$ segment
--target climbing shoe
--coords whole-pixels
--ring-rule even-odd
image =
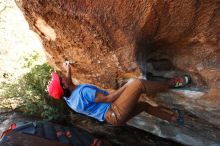
[[[178,88],[183,87],[187,85],[191,82],[191,77],[187,75],[183,75],[185,76],[175,77],[173,78],[168,81],[171,88]]]

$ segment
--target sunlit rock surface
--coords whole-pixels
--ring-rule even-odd
[[[40,37],[44,46],[49,61],[57,70],[63,70],[62,63],[66,60],[77,62],[72,69],[74,76],[74,81],[82,83],[91,83],[103,88],[117,88],[126,79],[132,77],[146,77],[147,71],[159,76],[171,77],[176,75],[187,74],[191,75],[193,83],[187,88],[192,91],[185,93],[173,92],[159,95],[153,99],[157,103],[165,106],[169,108],[175,107],[183,109],[188,113],[202,120],[197,120],[196,124],[205,121],[196,133],[208,132],[204,125],[213,125],[208,128],[213,134],[200,137],[200,140],[209,140],[209,135],[213,136],[210,141],[218,141],[219,137],[220,117],[220,45],[219,41],[220,37],[220,0],[214,0],[210,1],[198,0],[167,1],[161,0],[122,0],[118,1],[96,0],[87,0],[83,1],[79,0],[62,0],[58,1],[40,0],[19,0],[18,4],[23,12],[30,26]],[[166,130],[170,130],[177,134],[181,132],[172,127],[168,126]],[[188,144],[182,136],[173,138],[176,140]],[[194,132],[192,126],[186,134],[190,136],[190,131]],[[195,136],[191,135],[192,140],[198,141]],[[168,134],[162,134],[169,138],[173,137]],[[199,144],[212,144],[201,141]],[[198,95],[191,92],[199,91]],[[197,143],[192,143],[192,145],[197,145]]]

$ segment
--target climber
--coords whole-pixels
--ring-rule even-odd
[[[183,117],[182,112],[170,111],[159,106],[155,107],[145,102],[139,101],[139,98],[142,93],[150,94],[154,94],[160,92],[166,92],[171,88],[182,87],[190,83],[190,76],[176,77],[171,79],[167,81],[161,82],[149,81],[140,79],[136,79],[132,81],[127,83],[123,86],[117,90],[112,93],[110,93],[104,90],[100,89],[93,85],[87,84],[82,84],[76,85],[72,82],[71,77],[71,65],[68,61],[66,64],[65,62],[66,73],[59,76],[57,72],[53,72],[51,81],[48,85],[48,89],[49,95],[55,99],[64,99],[68,106],[73,110],[77,112],[94,118],[102,122],[105,121],[113,125],[122,125],[126,123],[130,119],[141,112],[144,111],[152,115],[167,121],[172,122],[183,124],[184,120]]]

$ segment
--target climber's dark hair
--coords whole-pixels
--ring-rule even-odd
[[[64,96],[68,98],[71,94],[72,93],[68,90],[70,89],[63,89],[64,91]]]
[[[60,77],[59,76],[60,80],[60,84],[64,92],[64,96],[68,98],[71,94],[72,93],[68,90],[70,89],[64,89],[64,85],[62,83],[62,78]]]

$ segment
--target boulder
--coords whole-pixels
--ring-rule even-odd
[[[181,108],[207,124],[213,125],[209,128],[215,136],[210,139],[217,142],[220,138],[218,134],[220,125],[220,73],[220,31],[219,27],[220,21],[220,4],[219,0],[185,0],[179,1],[165,0],[122,0],[118,1],[100,0],[61,0],[57,1],[43,0],[19,0],[17,3],[29,24],[31,29],[35,31],[42,40],[49,63],[57,69],[63,71],[62,65],[65,59],[76,63],[72,66],[73,80],[76,83],[90,83],[106,89],[116,89],[129,78],[147,78],[149,71],[155,75],[166,77],[171,77],[184,74],[189,74],[192,78],[192,84],[185,90],[177,91],[172,91],[159,95],[153,99],[156,103],[170,108],[174,107]],[[180,138],[174,138],[178,141],[185,142]],[[170,126],[168,130],[175,130]],[[199,129],[202,131],[204,125]],[[138,125],[138,123],[133,123],[133,125]]]

